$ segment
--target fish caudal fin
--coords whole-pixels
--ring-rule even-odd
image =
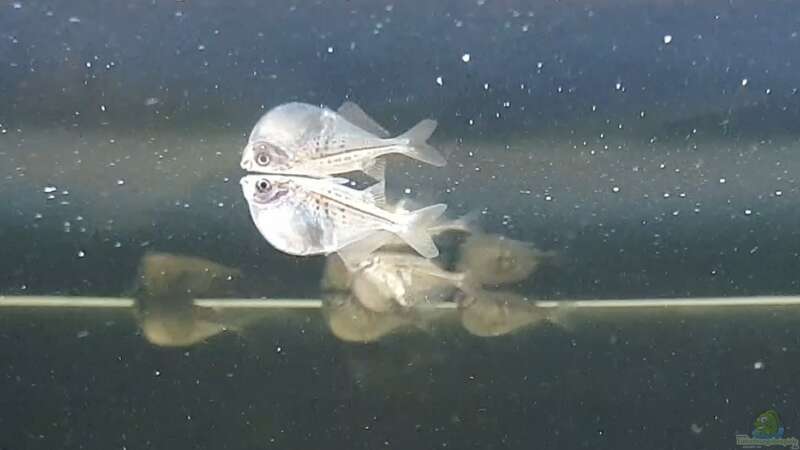
[[[437,204],[413,211],[415,212],[410,213],[410,217],[403,230],[397,232],[398,236],[422,256],[426,258],[434,258],[438,256],[439,252],[428,230],[443,214],[448,206],[444,204]]]
[[[446,160],[438,151],[426,142],[434,132],[437,126],[437,121],[430,119],[424,119],[405,133],[397,137],[397,139],[405,140],[407,143],[402,153],[412,158],[437,167],[441,167],[446,165]]]

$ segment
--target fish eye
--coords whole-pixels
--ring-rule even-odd
[[[762,416],[760,419],[760,420],[762,423],[766,423],[767,422],[767,418],[766,416]]]
[[[257,182],[256,187],[258,192],[263,193],[269,191],[271,187],[271,183],[267,180],[266,179],[262,179]]]
[[[265,152],[262,151],[256,155],[256,162],[261,166],[265,166],[269,164],[270,163],[270,159],[269,155]]]

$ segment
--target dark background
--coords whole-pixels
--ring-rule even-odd
[[[119,295],[132,286],[138,260],[147,249],[199,256],[244,270],[244,296],[316,296],[322,260],[279,255],[254,230],[238,187],[240,151],[252,126],[265,109],[293,100],[333,106],[353,99],[396,134],[428,116],[441,122],[434,139],[449,159],[447,168],[418,167],[408,160],[393,160],[389,168],[390,195],[448,202],[453,216],[480,209],[483,228],[556,251],[564,258],[515,288],[534,299],[793,294],[798,291],[798,148],[800,144],[800,15],[796,1],[676,1],[662,0],[525,2],[480,0],[429,2],[257,2],[253,1],[7,2],[0,8],[0,293]],[[0,334],[0,447],[29,448],[730,448],[763,409],[778,408],[789,436],[796,435],[797,334],[792,310],[767,310],[749,315],[610,317],[596,323],[590,316],[572,332],[550,327],[487,341],[454,331],[396,337],[367,347],[337,342],[314,316],[299,326],[267,326],[249,338],[224,337],[185,352],[149,347],[128,318],[99,312],[2,312]]]

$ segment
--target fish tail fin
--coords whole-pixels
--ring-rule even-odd
[[[428,230],[444,213],[447,207],[445,204],[437,204],[419,209],[409,214],[409,218],[404,227],[396,233],[411,247],[421,255],[426,258],[434,258],[438,256],[439,252]]]
[[[424,119],[396,139],[406,140],[405,148],[400,152],[414,159],[415,159],[437,167],[441,167],[446,165],[446,161],[440,152],[426,142],[434,132],[438,124],[435,120],[429,119]]]

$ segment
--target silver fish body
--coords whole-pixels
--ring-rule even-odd
[[[381,156],[394,153],[403,154],[435,166],[445,166],[445,159],[426,142],[435,129],[437,122],[426,118],[404,134],[393,138],[356,105],[352,103],[344,103],[338,112],[308,104],[295,102],[277,106],[264,114],[254,127],[242,154],[241,167],[249,172],[321,176],[358,171],[362,171],[379,180],[383,179],[385,166]]]
[[[361,191],[339,184],[338,179],[319,179],[306,177],[264,174],[243,176],[240,183],[254,223],[264,238],[278,250],[295,256],[338,253],[350,268],[397,235],[427,259],[438,256],[438,250],[427,231],[429,224],[434,223],[445,212],[446,204],[433,205],[410,213],[398,214],[384,210],[379,205],[383,195],[383,182],[367,190]]]

